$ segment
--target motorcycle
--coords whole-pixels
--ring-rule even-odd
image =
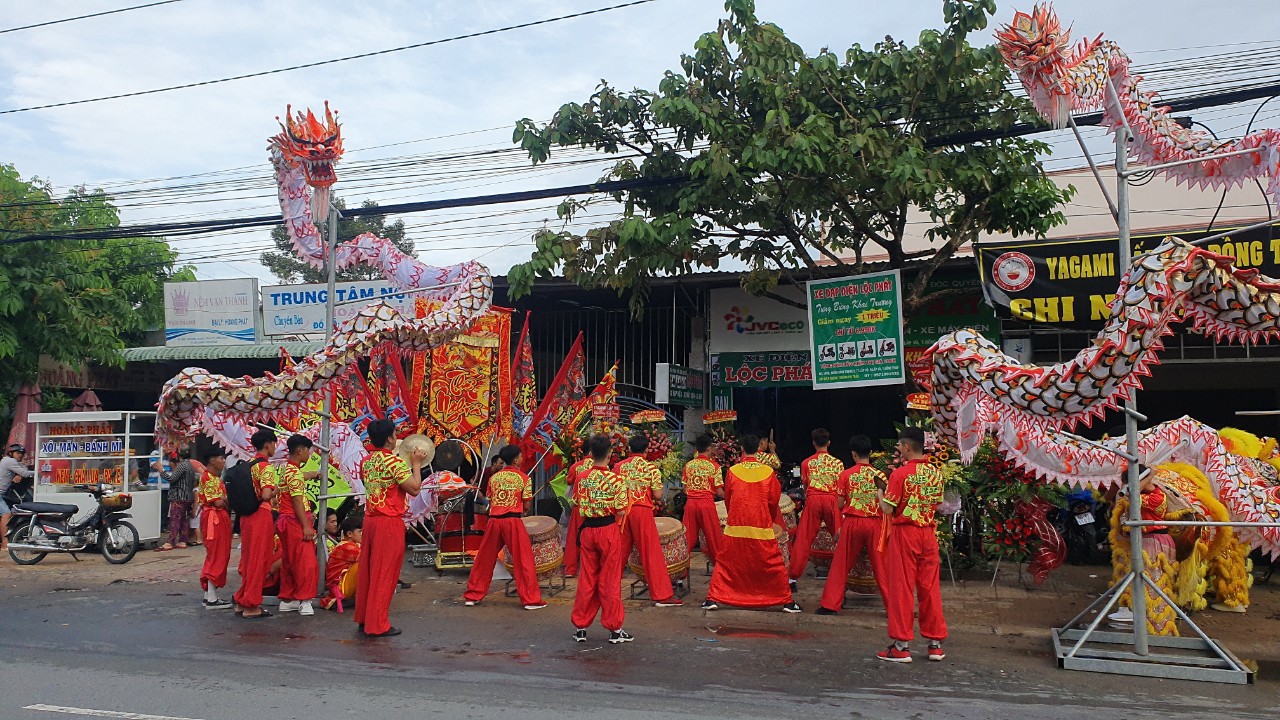
[[[96,509],[81,519],[71,521],[80,508],[73,504],[34,502],[20,503],[13,507],[9,523],[9,555],[19,565],[34,565],[44,559],[49,552],[78,554],[94,546],[110,564],[128,563],[139,550],[139,536],[135,527],[124,519],[132,517],[127,511],[133,505],[130,493],[110,493],[99,486],[76,486],[78,490],[91,494],[97,502]]]
[[[1094,565],[1106,562],[1109,551],[1109,512],[1103,504],[1096,501],[1091,490],[1076,490],[1066,496],[1067,508],[1057,510],[1052,519],[1067,545],[1069,562],[1074,565]]]

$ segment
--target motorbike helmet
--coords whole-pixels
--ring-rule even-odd
[[[10,445],[6,450],[6,454],[16,452],[26,453],[26,449],[23,445],[15,443]]]

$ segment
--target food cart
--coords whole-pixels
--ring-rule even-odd
[[[131,514],[141,542],[156,541],[161,534],[162,489],[160,484],[148,484],[149,465],[161,458],[154,440],[155,412],[109,411],[32,413],[28,421],[36,426],[34,499],[38,501],[76,504],[82,513],[94,510],[96,502],[90,494],[76,490],[76,486],[101,484],[133,495]]]

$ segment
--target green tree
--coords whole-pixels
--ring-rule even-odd
[[[313,267],[299,258],[283,224],[272,228],[271,237],[278,252],[264,252],[260,257],[260,262],[278,278],[281,283],[327,283],[327,271]],[[416,250],[412,240],[406,238],[403,219],[387,224],[385,215],[371,215],[355,218],[343,217],[338,221],[338,243],[347,241],[367,232],[388,240],[404,253],[416,257]],[[384,278],[382,273],[374,267],[358,265],[338,271],[337,281],[364,281]],[[366,200],[361,204],[361,208],[376,208],[378,203],[372,200]],[[333,198],[340,211],[346,207],[343,199]],[[327,240],[327,231],[321,226],[321,236]]]
[[[716,267],[730,259],[745,267],[741,285],[750,292],[797,304],[771,292],[780,281],[798,284],[797,270],[816,277],[862,273],[865,254],[886,254],[894,268],[917,259],[918,271],[903,297],[908,317],[938,296],[924,294],[929,276],[958,249],[987,233],[1039,234],[1066,220],[1056,208],[1070,197],[1046,178],[1037,158],[1048,146],[1028,139],[996,137],[1000,131],[1031,117],[1031,105],[1004,89],[1009,76],[994,47],[972,48],[968,35],[986,27],[995,0],[943,0],[945,30],[924,30],[914,46],[887,37],[869,50],[856,44],[841,56],[824,49],[810,58],[775,25],[757,21],[752,0],[728,0],[728,18],[696,42],[693,54],[682,56],[680,70],[666,72],[657,91],[623,91],[603,83],[585,104],[567,103],[544,125],[521,119],[513,135],[535,164],[545,162],[556,147],[581,147],[621,156],[603,179],[687,179],[561,204],[559,213],[566,220],[592,201],[621,203],[621,218],[583,233],[546,229],[536,233],[532,259],[511,269],[508,277],[517,296],[528,292],[536,278],[562,276],[586,288],[633,289],[632,310],[643,308],[648,278]],[[909,212],[928,222],[929,248],[913,252],[904,246]],[[937,140],[960,133],[991,133],[992,138],[959,146]]]
[[[119,227],[119,213],[102,190],[73,189],[62,201],[54,198],[48,183],[37,178],[24,180],[13,165],[0,165],[0,388],[35,379],[41,354],[78,367],[86,361],[115,366],[121,363],[117,350],[141,339],[144,332],[163,324],[163,282],[195,279],[191,267],[175,269],[178,253],[160,238],[74,239],[74,231]],[[65,231],[69,238],[26,241],[29,235],[55,236]]]

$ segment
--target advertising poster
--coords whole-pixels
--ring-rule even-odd
[[[901,278],[898,270],[834,279],[811,281],[807,284],[811,351],[813,360],[812,382],[814,389],[850,388],[905,383],[905,375],[901,302]]]

